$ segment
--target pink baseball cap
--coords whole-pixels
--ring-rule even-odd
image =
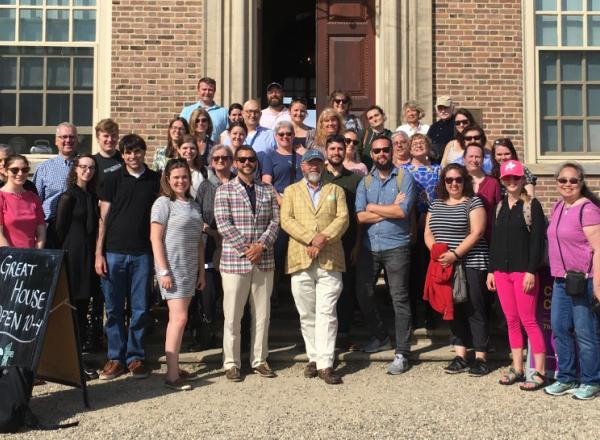
[[[519,177],[524,177],[524,167],[522,163],[516,160],[509,160],[501,163],[500,170],[500,177],[502,178],[510,176]]]

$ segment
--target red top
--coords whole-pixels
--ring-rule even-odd
[[[488,244],[490,243],[492,226],[495,220],[496,206],[501,201],[500,183],[494,178],[490,176],[486,176],[480,184],[476,195],[481,199],[484,205],[487,217],[485,233],[484,235]]]
[[[24,248],[34,248],[35,244],[36,230],[37,226],[45,223],[41,202],[38,196],[29,190],[18,194],[8,192],[0,191],[0,225],[3,229],[3,234],[11,247]]]

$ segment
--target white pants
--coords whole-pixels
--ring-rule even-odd
[[[251,309],[251,340],[250,363],[253,368],[266,361],[268,354],[268,332],[270,321],[270,299],[273,283],[274,271],[263,272],[253,265],[250,272],[243,274],[236,274],[221,272],[223,291],[223,302],[224,322],[223,341],[224,369],[229,369],[234,366],[241,368],[240,352],[241,322],[245,306],[249,299]]]
[[[337,332],[337,317],[336,304],[343,287],[341,272],[330,271],[320,268],[316,260],[308,269],[294,273],[291,278],[291,287],[296,306],[300,316],[301,329],[306,348],[307,355],[310,362],[316,362],[317,369],[322,369],[332,367],[334,358],[335,344]]]

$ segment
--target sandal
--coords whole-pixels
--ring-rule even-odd
[[[525,376],[523,372],[518,372],[511,366],[508,371],[508,373],[503,376],[498,382],[499,382],[499,384],[507,386],[515,384],[517,382],[524,382],[525,380]]]
[[[526,392],[536,391],[547,386],[549,384],[549,380],[547,377],[536,371],[531,375],[530,379],[526,381],[518,387],[523,391],[528,391]],[[528,385],[534,385],[532,386],[526,386]]]

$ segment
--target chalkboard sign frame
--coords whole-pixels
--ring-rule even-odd
[[[0,348],[8,346],[6,341],[33,344],[28,355],[21,355],[20,347],[14,349],[12,357],[5,365],[17,365],[30,368],[38,378],[82,389],[85,407],[89,407],[86,383],[83,373],[79,337],[77,330],[75,309],[69,287],[66,265],[65,252],[61,250],[49,250],[23,249],[3,247],[0,251],[0,307],[5,310],[7,301],[16,303],[20,301],[31,308],[41,312],[43,296],[43,314],[28,315],[24,322],[21,314],[22,329],[25,330],[27,321],[35,322],[38,329],[34,338],[29,343],[24,340],[17,341],[18,337],[0,329]]]

